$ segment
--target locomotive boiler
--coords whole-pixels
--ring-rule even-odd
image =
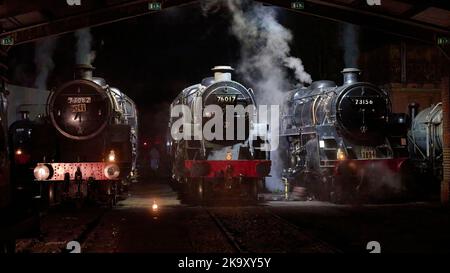
[[[315,81],[308,87],[297,88],[289,93],[286,99],[282,116],[281,135],[287,140],[289,147],[287,157],[290,164],[285,173],[293,185],[306,188],[311,198],[343,202],[364,198],[370,198],[377,199],[388,193],[396,194],[404,190],[399,174],[406,158],[395,158],[391,145],[388,139],[387,126],[391,112],[390,99],[384,91],[373,84],[358,81],[360,70],[353,68],[347,68],[342,71],[343,75],[343,83],[340,87],[332,81],[325,80]]]
[[[270,162],[268,153],[262,147],[266,144],[266,140],[255,136],[255,130],[268,126],[253,121],[252,112],[232,112],[231,120],[226,118],[228,108],[256,106],[254,94],[252,90],[231,79],[232,68],[227,66],[217,66],[212,69],[214,76],[203,79],[201,83],[186,88],[176,97],[171,105],[171,114],[176,107],[182,106],[189,110],[182,118],[186,118],[178,129],[176,125],[180,120],[177,116],[171,115],[169,126],[171,132],[168,137],[168,150],[171,156],[173,164],[172,170],[174,180],[182,187],[182,200],[191,203],[202,203],[224,197],[255,201],[257,197],[259,186],[270,171]],[[210,138],[203,134],[210,121],[218,117],[224,123],[214,125],[212,131],[217,133],[218,137]],[[174,134],[189,131],[194,132],[193,138],[174,139]],[[238,124],[242,124],[244,126],[238,129]],[[196,128],[201,128],[195,134]]]
[[[428,181],[422,185],[422,189],[429,193],[438,192],[439,187],[439,183],[442,179],[443,148],[443,128],[442,121],[443,117],[442,110],[442,103],[439,103],[426,108],[418,112],[418,104],[412,103],[409,106],[410,109],[411,123],[410,129],[408,133],[408,148],[411,161],[414,165],[417,175],[415,176],[423,178],[422,181]]]
[[[56,135],[55,148],[55,154],[44,156],[36,165],[34,169],[34,176],[41,186],[50,204],[63,198],[84,197],[105,203],[114,204],[119,193],[134,176],[137,156],[137,112],[135,104],[132,100],[118,89],[108,85],[104,79],[92,76],[93,67],[89,65],[78,65],[75,74],[75,79],[64,84],[51,93],[48,99],[48,107],[47,112],[52,128]]]

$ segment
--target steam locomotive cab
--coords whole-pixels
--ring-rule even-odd
[[[184,106],[190,109],[189,120],[178,129],[176,126],[178,117],[171,117],[169,127],[172,131],[169,137],[169,150],[173,159],[173,175],[175,180],[186,188],[185,192],[188,200],[195,203],[209,200],[218,196],[233,196],[237,198],[247,198],[253,200],[257,198],[257,188],[270,170],[270,163],[267,153],[261,149],[264,142],[259,139],[251,137],[256,129],[263,125],[252,122],[253,112],[243,111],[233,112],[230,117],[228,109],[244,109],[248,106],[256,105],[253,92],[237,82],[231,80],[231,67],[214,67],[214,77],[204,79],[201,84],[191,86],[182,91],[171,105],[171,111],[178,106]],[[194,133],[191,139],[173,139],[174,130],[181,132],[188,130]],[[216,132],[216,137],[210,137],[204,133],[206,131]],[[223,124],[210,125],[218,118]]]
[[[290,147],[289,152],[290,164],[286,174],[297,185],[307,188],[311,196],[320,199],[333,199],[337,201],[363,194],[373,194],[377,191],[393,185],[392,181],[398,172],[404,159],[394,158],[392,149],[388,139],[386,131],[390,112],[390,100],[385,92],[372,84],[358,81],[357,76],[361,72],[357,69],[343,69],[344,83],[341,87],[330,81],[315,81],[307,88],[301,88],[291,92],[286,102],[282,122],[282,136],[287,138]],[[375,179],[371,179],[374,173],[393,174],[386,178],[380,176]]]
[[[50,203],[54,202],[64,197],[89,197],[93,199],[114,203],[117,195],[135,173],[137,134],[137,115],[134,102],[116,88],[109,87],[103,79],[92,77],[93,66],[81,65],[78,69],[78,78],[63,85],[49,96],[48,113],[52,124],[57,133],[56,148],[58,152],[54,157],[45,159],[37,164],[34,170],[34,175],[44,188]]]

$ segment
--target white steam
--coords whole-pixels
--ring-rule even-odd
[[[203,0],[202,5],[204,13],[216,11],[223,5],[229,10],[231,17],[231,31],[240,43],[241,49],[241,57],[238,65],[237,71],[245,81],[251,84],[255,91],[256,97],[259,104],[273,105],[277,104],[281,106],[285,95],[285,91],[290,90],[292,86],[312,82],[311,76],[304,69],[301,59],[291,56],[290,45],[293,37],[291,32],[277,21],[275,9],[252,1],[242,0]],[[280,175],[283,167],[282,161],[277,151],[271,153],[272,165],[271,177],[267,181],[266,185],[269,190],[279,190],[283,188]],[[294,83],[289,74],[289,69],[294,77]]]
[[[35,46],[35,53],[34,62],[36,67],[37,75],[35,79],[34,85],[36,88],[46,90],[47,88],[47,80],[49,75],[53,70],[55,65],[52,57],[54,50],[56,46],[56,38],[47,38],[37,42]]]
[[[356,25],[345,23],[342,28],[341,35],[341,46],[344,51],[344,59],[345,67],[356,67],[358,66],[357,62],[359,57],[359,45],[358,47],[359,31]]]
[[[79,64],[92,64],[95,58],[95,51],[91,51],[92,43],[92,36],[90,30],[90,28],[83,28],[85,29],[80,29],[75,32],[75,35],[77,39],[76,52],[76,63]]]

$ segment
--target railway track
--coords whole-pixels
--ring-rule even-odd
[[[236,253],[247,253],[247,252],[244,248],[235,238],[231,232],[224,224],[214,213],[207,209],[206,210],[206,211],[218,228],[222,233],[232,248]]]
[[[23,239],[17,241],[16,247],[18,252],[43,253],[66,253],[71,251],[67,249],[67,242],[76,241],[81,247],[85,243],[90,234],[94,231],[101,221],[103,217],[110,209],[108,208],[90,208],[79,210],[74,210],[69,208],[55,207],[49,212],[45,212],[41,219],[41,234],[39,238]]]
[[[216,225],[236,253],[283,253],[287,252],[300,253],[341,253],[341,250],[323,241],[310,233],[306,230],[264,208],[258,207],[246,207],[242,208],[236,207],[228,208],[222,207],[220,208],[205,208],[211,219]]]
[[[81,233],[78,234],[72,241],[78,242],[82,250],[86,241],[89,237],[89,236],[98,226],[104,216],[107,212],[111,210],[111,208],[107,208],[100,212],[101,213],[92,220],[85,225],[85,229],[83,229]],[[62,249],[61,247],[61,252],[69,252],[67,244]]]
[[[301,232],[314,239],[320,247],[329,248],[334,253],[344,253],[342,250],[320,239],[315,236],[314,236],[309,232],[303,228],[296,224],[295,224],[284,218],[267,209],[265,209],[267,213],[279,221],[296,229],[300,232]]]

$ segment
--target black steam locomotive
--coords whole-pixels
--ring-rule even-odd
[[[14,183],[16,190],[15,200],[25,206],[34,198],[40,195],[40,187],[34,181],[34,176],[31,170],[44,158],[52,158],[56,156],[56,132],[48,121],[43,116],[39,116],[36,120],[30,120],[28,111],[21,111],[22,118],[12,123],[9,128],[8,132],[11,168],[11,178]]]
[[[287,158],[289,159],[289,168],[285,171],[285,175],[294,187],[305,188],[310,197],[323,200],[331,200],[337,202],[345,202],[357,199],[380,199],[399,194],[406,189],[401,175],[407,158],[403,157],[396,157],[390,141],[388,129],[389,119],[391,115],[391,104],[388,95],[378,87],[370,83],[357,81],[360,70],[353,68],[347,68],[342,71],[344,77],[342,86],[337,86],[334,82],[325,80],[315,81],[308,87],[299,88],[290,92],[286,99],[281,127],[281,136],[287,140],[289,147]],[[407,146],[404,138],[400,145]]]
[[[440,182],[443,177],[443,126],[442,122],[443,118],[442,103],[438,103],[429,107],[425,108],[419,112],[419,105],[412,102],[409,106],[410,112],[409,114],[411,121],[409,130],[407,134],[408,138],[408,149],[411,163],[414,167],[414,175],[416,179],[426,183],[421,184],[419,189],[427,196],[431,197],[439,191]]]
[[[258,187],[270,171],[270,162],[268,153],[261,148],[266,142],[260,138],[254,137],[254,130],[263,125],[252,122],[252,114],[246,113],[233,113],[234,124],[223,123],[223,136],[211,139],[207,138],[202,130],[213,118],[220,117],[222,121],[226,120],[226,108],[230,106],[256,106],[254,95],[252,90],[231,79],[232,68],[227,66],[217,66],[212,69],[214,77],[204,78],[202,82],[184,89],[175,99],[171,105],[171,114],[176,107],[182,106],[191,111],[182,118],[187,118],[179,129],[174,127],[180,119],[172,115],[169,124],[171,131],[168,137],[168,150],[173,162],[172,172],[174,180],[182,189],[182,201],[193,203],[202,203],[224,197],[255,201],[258,193]],[[201,129],[193,138],[175,139],[173,134],[192,130],[195,135],[195,128]],[[240,138],[237,129],[238,119],[242,121],[246,130]],[[226,138],[228,128],[233,133],[233,137]],[[208,110],[213,105],[220,109]],[[219,128],[214,127],[213,131],[218,132]]]
[[[34,168],[34,178],[39,182],[42,197],[50,204],[68,198],[76,197],[81,198],[86,197],[103,203],[114,204],[119,193],[135,174],[137,151],[137,114],[134,102],[118,89],[108,86],[103,78],[92,77],[93,66],[88,65],[77,65],[75,80],[67,82],[51,93],[48,99],[47,122],[22,122],[23,128],[19,130],[14,128],[15,138],[19,138],[18,134],[25,134],[21,137],[29,136],[29,141],[21,141],[23,148],[15,146],[15,150],[21,149],[21,156],[28,152]]]
[[[6,96],[8,92],[3,79],[0,79],[1,86],[0,87],[0,220],[0,253],[7,253],[15,251],[15,240],[19,238],[30,237],[38,237],[40,225],[38,206],[38,200],[24,191],[23,185],[11,176],[11,158],[12,150],[8,150],[9,140],[8,142],[7,110],[7,101]]]

